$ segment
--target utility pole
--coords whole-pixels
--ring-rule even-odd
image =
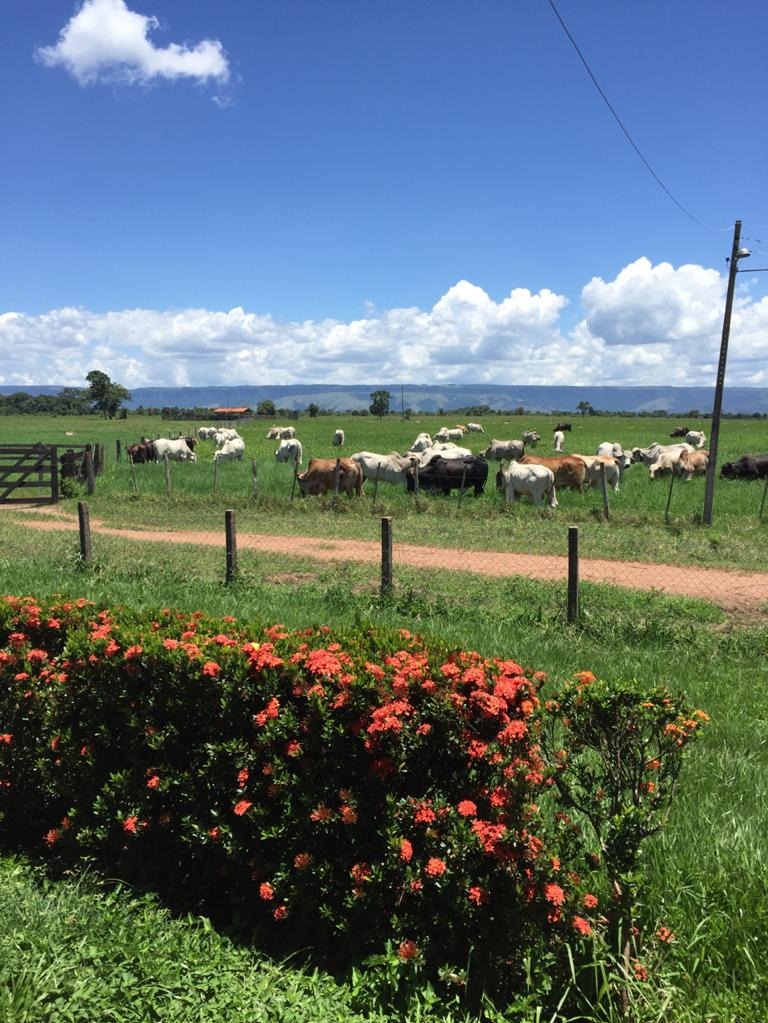
[[[750,255],[749,250],[740,248],[741,221],[737,220],[735,224],[731,257],[729,263],[729,273],[723,322],[721,343],[713,406],[710,436],[708,465],[706,477],[703,514],[703,522],[707,525],[712,525],[713,504],[716,473],[719,435],[723,394],[735,283],[739,259]]]

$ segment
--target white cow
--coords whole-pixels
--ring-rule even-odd
[[[186,461],[184,460],[196,461],[196,455],[189,448],[184,438],[173,439],[160,438],[152,442],[156,462],[161,462],[167,456],[170,460]]]
[[[420,452],[425,450],[433,444],[432,436],[428,433],[423,432],[419,434],[410,448],[410,452]]]
[[[452,429],[443,426],[434,436],[434,440],[445,443],[446,442],[454,442],[461,441],[464,436],[464,431],[459,427]]]
[[[279,439],[280,429],[279,427],[274,426],[269,428],[266,435],[266,439],[269,440]]]
[[[654,442],[647,448],[641,448],[637,447],[632,449],[631,457],[632,463],[641,462],[649,469],[649,475],[652,480],[658,475],[664,475],[670,472],[678,474],[678,465],[681,454],[685,451],[691,452],[696,449],[686,443],[671,445],[662,445]]]
[[[562,453],[564,449],[564,443],[565,439],[563,430],[555,430],[553,433],[553,447],[556,453]]]
[[[506,459],[512,460],[522,458],[525,452],[524,445],[521,440],[502,440],[492,439],[490,444],[483,453],[483,457],[488,460],[502,461]]]
[[[376,481],[377,477],[381,481],[393,484],[407,484],[406,473],[417,460],[416,456],[404,456],[394,452],[384,454],[362,451],[351,455],[351,459],[359,465],[362,471],[364,479]]]
[[[435,442],[428,448],[417,454],[417,463],[420,468],[424,468],[437,454],[446,459],[457,459],[473,455],[469,449],[450,443],[445,443]]]
[[[468,432],[485,433],[484,427],[480,424],[471,422],[467,424],[467,428]]]
[[[279,430],[278,435],[276,439],[284,440],[288,439],[292,439],[296,437],[296,429],[293,427],[286,427],[284,428],[278,428]]]
[[[622,481],[625,471],[631,467],[632,461],[630,455],[624,451],[621,445],[616,442],[603,442],[598,446],[597,453],[598,455],[611,457],[615,459],[618,465],[619,471],[619,480]]]
[[[239,436],[225,441],[224,445],[215,452],[213,456],[213,461],[242,460],[245,447],[244,441]]]
[[[276,461],[283,463],[289,462],[297,465],[302,464],[303,456],[303,450],[301,442],[295,438],[288,438],[286,439],[281,439],[279,446],[275,453]]]
[[[216,427],[211,427],[202,426],[198,428],[197,433],[200,440],[208,440],[213,439],[216,432]]]
[[[617,459],[608,455],[585,455],[578,454],[574,455],[585,463],[587,470],[587,479],[588,485],[595,486],[599,485],[601,476],[601,465],[605,466],[605,474],[606,484],[613,487],[614,492],[618,492],[621,478],[621,473]]]
[[[332,445],[338,447],[343,446],[345,442],[345,435],[343,429],[336,429],[333,436],[332,441]]]
[[[508,470],[502,470],[503,483],[506,490],[506,500],[511,503],[515,501],[516,495],[529,495],[535,507],[544,507],[545,501],[552,508],[558,507],[554,476],[552,470],[545,466],[536,464],[521,464],[515,460],[511,460]]]
[[[689,431],[684,438],[685,442],[692,445],[697,449],[703,448],[706,442],[706,436],[704,432],[698,431]]]
[[[524,431],[522,435],[523,444],[528,447],[535,448],[541,439],[541,435],[536,431]]]

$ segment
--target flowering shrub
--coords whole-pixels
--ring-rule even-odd
[[[463,981],[467,965],[485,988],[515,990],[531,957],[587,940],[600,917],[597,887],[573,868],[585,858],[578,823],[544,811],[553,776],[561,788],[572,760],[568,746],[554,771],[546,766],[540,740],[549,713],[540,705],[539,689],[545,677],[510,661],[430,647],[405,631],[395,638],[370,633],[338,641],[324,628],[289,631],[278,624],[256,632],[235,623],[164,610],[150,619],[126,610],[100,610],[82,600],[44,607],[30,598],[0,599],[0,840],[37,846],[65,862],[88,856],[133,880],[152,884],[212,911],[250,920],[286,950],[311,944],[337,966],[389,947],[402,965]],[[559,720],[578,711],[564,695],[554,711]],[[664,767],[653,776],[664,785]]]

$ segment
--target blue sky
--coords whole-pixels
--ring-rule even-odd
[[[98,367],[126,385],[326,382],[708,384],[714,381],[734,220],[742,219],[742,243],[755,253],[740,268],[768,266],[767,9],[763,0],[738,4],[556,0],[558,9],[611,103],[655,172],[697,223],[673,204],[640,160],[594,87],[548,2],[304,2],[280,0],[9,0],[0,37],[0,384],[83,384],[87,370]],[[768,274],[740,273],[727,382],[768,387]]]

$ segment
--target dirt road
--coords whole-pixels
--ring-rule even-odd
[[[677,565],[581,558],[580,577],[583,581],[606,583],[626,588],[651,590],[707,599],[727,609],[768,612],[768,573],[733,571]],[[520,575],[536,579],[564,581],[567,577],[567,559],[560,556],[436,548],[397,543],[394,548],[394,564],[461,571],[500,577]],[[258,550],[323,561],[357,561],[377,563],[382,559],[379,542],[254,534],[237,534],[238,549]],[[223,535],[199,531],[151,531],[108,527],[92,520],[93,535],[115,536],[138,542],[156,542],[223,547]],[[58,514],[55,518],[36,514],[24,518],[28,528],[44,531],[78,530],[77,517]]]

